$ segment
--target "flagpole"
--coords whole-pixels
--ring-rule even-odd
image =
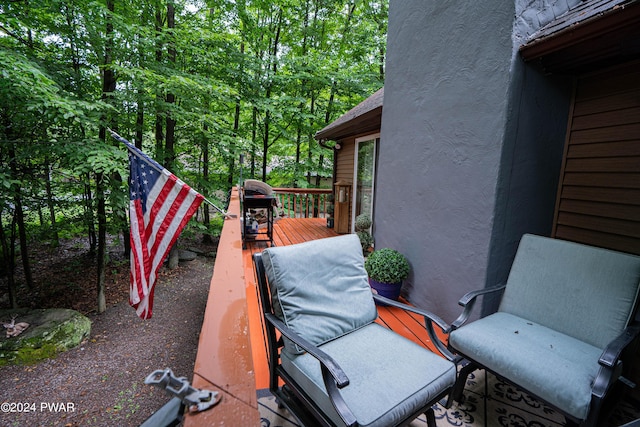
[[[107,128],[112,137],[120,142],[124,143],[128,150],[135,154],[135,151],[133,151],[131,143],[122,137],[110,128]],[[225,218],[237,218],[237,215],[228,213],[222,209],[218,207],[212,202],[203,196],[203,201],[207,203],[215,209],[220,213],[224,215]],[[155,165],[151,165],[157,172],[162,173],[162,170],[158,169]]]

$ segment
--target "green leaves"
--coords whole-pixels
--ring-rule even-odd
[[[384,248],[375,251],[368,256],[365,262],[365,268],[370,278],[379,282],[386,283],[400,283],[409,276],[410,266],[406,258],[399,251],[389,248]]]
[[[0,150],[0,188],[41,188],[44,175],[54,178],[54,190],[68,187],[55,185],[60,180],[84,182],[95,173],[126,176],[126,154],[122,147],[114,147],[113,140],[100,141],[100,128],[111,127],[130,140],[141,138],[149,156],[164,150],[167,117],[175,121],[175,170],[208,191],[226,193],[239,174],[238,155],[245,154],[244,177],[264,169],[268,180],[279,185],[313,186],[310,176],[331,176],[332,152],[319,148],[312,135],[383,85],[380,70],[386,32],[387,0],[257,0],[201,2],[175,0],[175,28],[167,29],[167,2],[155,0],[118,0],[112,12],[105,1],[42,0],[37,2],[9,2],[0,6],[3,24],[0,28]],[[103,77],[106,71],[113,71],[116,86],[103,94]],[[170,60],[170,49],[175,51],[175,60]],[[174,94],[175,102],[166,98]]]
[[[98,140],[84,141],[70,142],[65,145],[64,152],[66,160],[64,164],[74,175],[82,175],[90,172],[101,173],[107,175],[111,175],[115,173],[124,176],[128,176],[128,164],[126,148],[121,145],[117,147],[105,144]]]

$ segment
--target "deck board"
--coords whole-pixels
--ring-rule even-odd
[[[397,333],[420,345],[429,349],[433,352],[437,354],[439,353],[436,347],[431,340],[426,332],[424,318],[417,314],[408,312],[392,307],[378,307],[378,311],[379,317],[377,322],[393,330]],[[446,342],[447,336],[436,327],[436,332],[441,341]]]

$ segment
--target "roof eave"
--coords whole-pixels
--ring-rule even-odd
[[[640,53],[640,45],[629,41],[637,40],[640,35],[640,2],[633,3],[615,7],[605,13],[577,23],[548,36],[534,40],[522,46],[519,51],[525,61],[541,60],[544,68],[551,72],[562,71],[571,71],[581,69],[598,60],[609,59],[614,62],[618,58],[627,58]]]
[[[382,106],[377,108],[352,119],[332,128],[326,128],[317,132],[313,137],[317,140],[331,140],[336,141],[344,139],[351,136],[368,132],[379,130],[380,126],[382,111]]]
[[[334,121],[326,126],[315,134],[314,138],[320,141],[331,140],[338,140],[374,129],[379,129],[380,125],[384,93],[384,87],[383,87]]]

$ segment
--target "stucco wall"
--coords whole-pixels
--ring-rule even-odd
[[[389,12],[386,82],[377,176],[374,234],[377,248],[393,247],[406,254],[412,266],[412,273],[403,290],[413,303],[434,311],[450,322],[460,311],[456,301],[465,292],[505,279],[517,242],[524,231],[547,235],[550,231],[570,97],[570,80],[546,77],[521,61],[517,54],[518,44],[548,16],[534,11],[549,6],[541,1],[507,2],[503,0],[486,0],[481,2],[422,0],[391,0]]]

